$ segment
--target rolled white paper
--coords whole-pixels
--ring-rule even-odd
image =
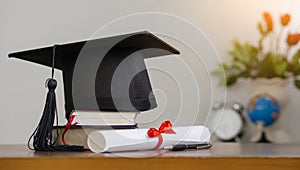
[[[132,151],[133,150],[146,150],[153,149],[157,145],[158,141],[158,137],[151,137],[153,138],[148,137],[147,132],[150,129],[133,129],[129,130],[118,130],[96,131],[91,133],[88,137],[88,141],[87,141],[89,149],[95,153],[106,152]],[[181,127],[172,127],[176,134],[170,134],[162,133],[163,142],[159,148],[163,148],[164,146],[173,145],[181,143],[190,144],[195,143],[210,142],[210,135],[209,129],[203,126],[185,126]]]

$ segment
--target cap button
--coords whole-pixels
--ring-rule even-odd
[[[49,79],[48,84],[47,85],[49,90],[52,90],[50,89],[54,90],[57,86],[57,81],[54,79]]]

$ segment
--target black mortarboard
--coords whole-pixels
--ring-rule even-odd
[[[104,38],[77,42],[47,47],[19,52],[10,53],[8,57],[13,57],[36,63],[47,66],[52,67],[52,76],[54,68],[62,70],[64,85],[66,118],[68,119],[72,110],[98,110],[125,111],[145,111],[153,108],[157,106],[152,90],[148,74],[145,66],[144,59],[158,56],[174,54],[178,54],[180,52],[151,33],[145,31],[135,33],[127,34]],[[48,84],[49,90],[43,115],[47,112],[49,102],[53,111],[49,112],[55,112],[56,106],[51,105],[54,92],[56,86],[56,82],[52,77]],[[40,149],[35,147],[36,150],[52,150],[50,149]],[[40,125],[43,126],[41,119]],[[54,117],[54,113],[50,113]]]

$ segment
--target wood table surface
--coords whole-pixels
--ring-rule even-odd
[[[300,144],[258,144],[250,143],[246,144],[232,143],[214,143],[211,149],[204,150],[168,151],[161,150],[153,151],[137,151],[133,152],[105,153],[97,154],[89,151],[81,152],[40,152],[29,150],[26,145],[0,145],[0,170],[29,169],[41,169],[45,170],[52,169],[68,169],[72,170],[79,169],[103,169],[107,170],[112,169],[137,169],[141,170],[154,169],[172,170],[177,169],[196,170],[205,169],[252,169],[250,170],[267,169],[273,170],[280,169],[295,169],[300,170]]]

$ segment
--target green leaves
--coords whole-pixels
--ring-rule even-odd
[[[300,91],[300,80],[296,79],[295,81],[294,79],[294,83],[295,87],[297,87]]]
[[[237,76],[230,76],[232,77],[227,77],[226,80],[226,85],[229,86],[235,84],[238,78]]]
[[[293,57],[291,62],[289,66],[289,71],[293,73],[294,76],[296,76],[300,75],[300,49]]]
[[[258,52],[257,48],[253,46],[248,43],[242,44],[237,41],[233,41],[233,44],[234,48],[228,53],[233,57],[232,60],[232,64],[228,65],[229,64],[220,64],[219,69],[211,73],[215,76],[219,76],[220,80],[219,84],[225,84],[228,86],[232,85],[232,84],[236,83],[237,79],[241,77],[250,77],[251,75],[250,73],[254,66],[257,65],[258,61]],[[222,73],[225,73],[225,77],[223,76],[224,74]]]
[[[257,26],[259,31],[261,35],[265,35],[265,32],[263,28],[263,25],[260,21]]]
[[[287,67],[288,63],[279,63],[275,65],[274,66],[274,70],[275,74],[279,76],[279,77],[283,77],[284,79],[284,76],[285,78],[284,73]]]
[[[291,34],[295,36],[288,35],[288,37],[283,37],[286,36],[283,31],[276,32],[273,30],[274,24],[273,19],[269,13],[265,12],[263,15],[265,23],[261,22],[258,23],[257,28],[260,34],[260,37],[257,42],[257,45],[255,46],[248,43],[241,43],[238,41],[233,41],[233,49],[228,53],[231,57],[231,64],[223,64],[219,65],[219,69],[211,73],[220,78],[220,84],[226,84],[229,86],[237,82],[238,78],[250,78],[255,79],[260,77],[269,78],[278,77],[283,78],[287,78],[294,77],[295,79],[294,83],[296,87],[300,89],[300,50],[299,46],[291,46],[289,41],[297,43],[298,41],[299,33]],[[290,17],[289,15],[284,15],[286,16],[280,18],[281,20],[281,27],[285,26],[289,23]],[[287,46],[287,49],[284,49],[285,46],[280,45],[284,42]],[[296,52],[297,52],[293,54],[290,52]]]
[[[292,72],[295,76],[300,74],[300,51],[294,55],[291,61],[288,61],[284,55],[280,54],[266,53],[268,54],[263,55],[259,52],[260,50],[254,46],[247,43],[242,44],[237,41],[233,41],[233,49],[228,53],[232,56],[232,60],[231,64],[221,64],[218,69],[211,73],[220,78],[219,84],[229,86],[235,83],[238,79],[243,77],[246,78],[250,78],[254,79],[259,77],[263,77],[268,78],[276,77],[287,78]],[[300,86],[300,82],[296,81],[295,84]],[[260,60],[259,55],[262,55]],[[225,72],[225,77],[223,76]]]
[[[232,62],[234,63],[231,65],[235,68],[240,69],[242,70],[246,68],[246,65],[240,61],[236,60]]]
[[[233,58],[233,62],[235,62],[238,67],[242,67],[240,66],[244,65],[246,66],[258,60],[257,55],[258,51],[256,47],[253,46],[248,43],[242,44],[237,41],[233,41],[233,44],[234,48],[229,53]]]
[[[272,63],[272,67],[274,72],[274,77],[276,76],[280,77],[285,78],[285,73],[288,65],[288,61],[287,60],[284,56],[280,55],[269,54],[269,57],[268,58],[270,59]]]

